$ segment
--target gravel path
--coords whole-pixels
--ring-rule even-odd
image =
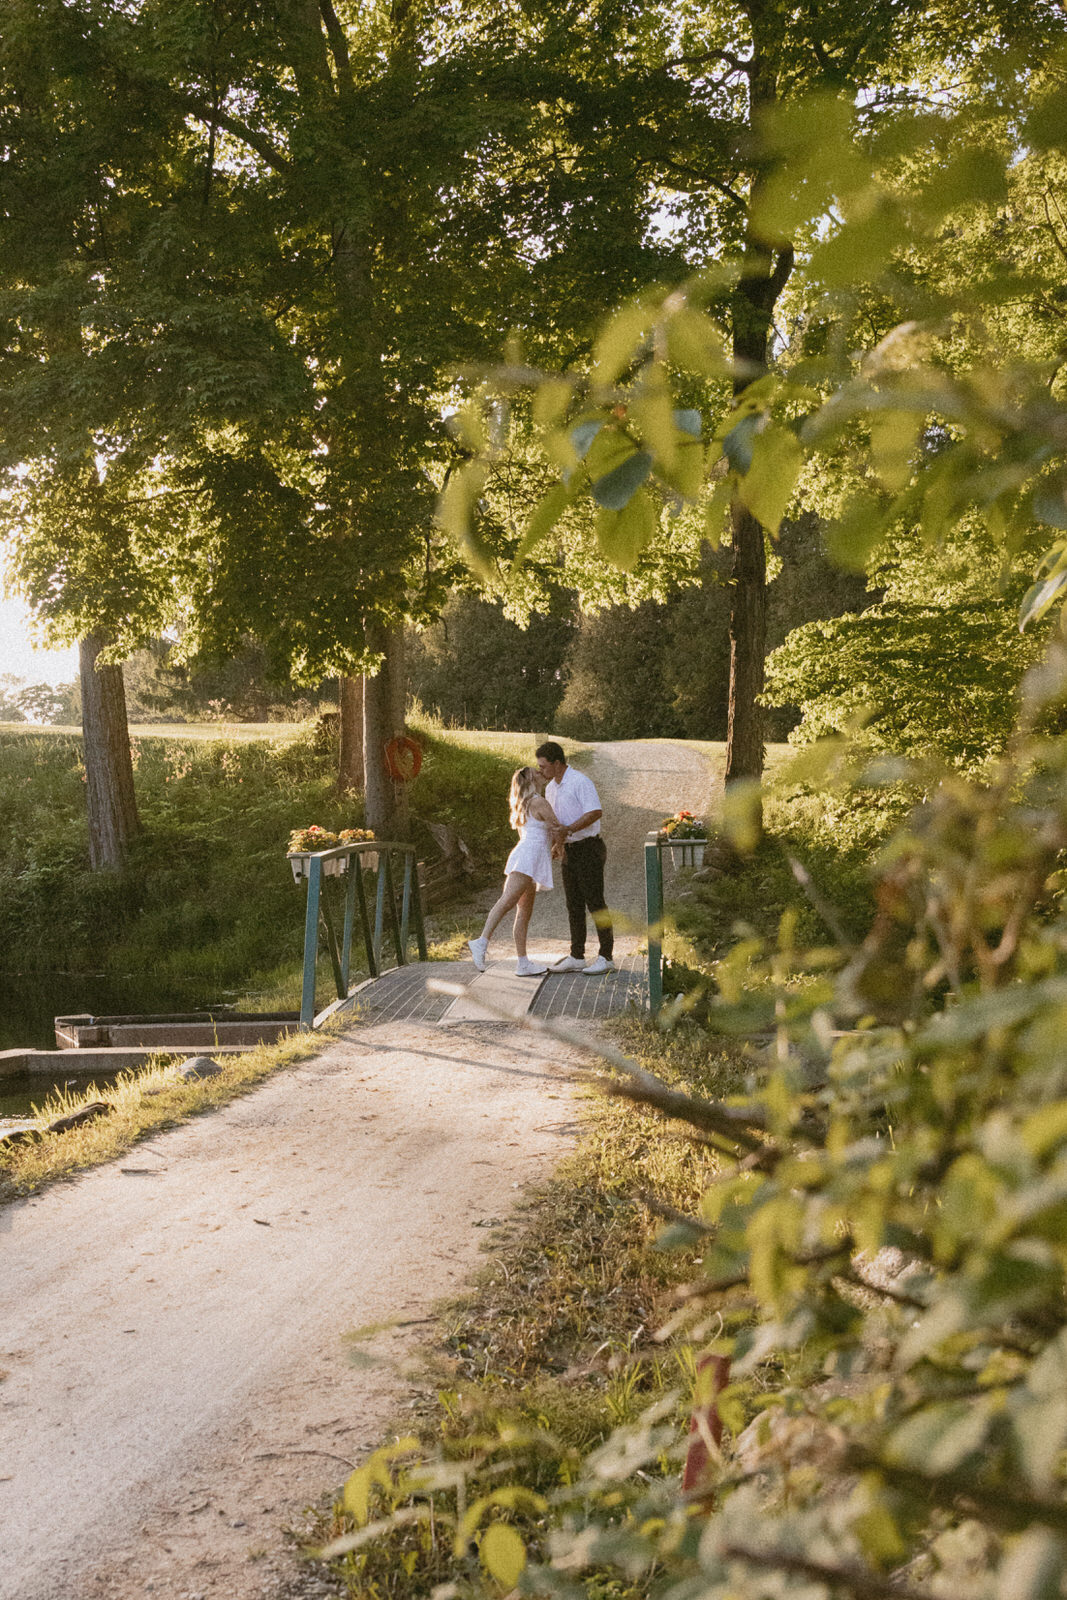
[[[313,1060],[280,1072],[241,1101],[138,1146],[122,1159],[0,1211],[0,1600],[128,1600],[148,1593],[205,1600],[274,1600],[329,1592],[320,1576],[295,1562],[282,1532],[366,1454],[411,1388],[400,1363],[416,1349],[436,1301],[459,1288],[475,1266],[492,1220],[506,1218],[526,1183],[547,1174],[574,1137],[567,1057],[551,1060],[522,1032],[494,1027],[387,1023],[353,1028]],[[666,811],[706,803],[709,777],[701,755],[669,743],[598,744],[587,766],[604,799],[611,904],[638,918],[644,903],[640,843]],[[557,889],[538,906],[537,935],[558,945],[567,933],[562,893]]]
[[[242,1101],[137,1147],[119,1161],[0,1211],[4,1303],[0,1355],[0,1595],[6,1600],[68,1600],[155,1594],[236,1600],[317,1591],[298,1575],[280,1533],[374,1445],[401,1392],[396,1363],[410,1351],[437,1300],[458,1288],[476,1264],[489,1222],[506,1217],[523,1185],[549,1171],[573,1136],[566,1067],[546,1060],[525,1036],[491,1028],[444,1030],[388,1024],[350,1032],[312,1061],[280,1073]],[[354,1330],[385,1323],[379,1335],[353,1341]]]

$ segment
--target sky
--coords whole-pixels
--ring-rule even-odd
[[[22,601],[4,597],[0,591],[0,674],[12,674],[31,683],[46,683],[58,685],[72,681],[78,674],[78,651],[75,645],[59,650],[34,649],[29,620],[29,610]]]

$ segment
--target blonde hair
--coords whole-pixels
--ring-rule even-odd
[[[509,797],[510,823],[513,828],[517,829],[525,825],[530,802],[538,793],[537,785],[538,771],[529,767],[523,767],[514,773],[511,782]]]

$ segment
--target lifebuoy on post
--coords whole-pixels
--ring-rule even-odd
[[[422,765],[423,753],[420,745],[414,739],[402,735],[391,739],[385,746],[384,752],[386,769],[390,777],[395,781],[408,782],[417,777]]]

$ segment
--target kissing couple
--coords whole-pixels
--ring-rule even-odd
[[[605,844],[601,835],[602,804],[591,778],[569,766],[561,745],[549,740],[536,749],[536,767],[520,767],[512,777],[509,797],[510,821],[520,838],[506,861],[504,890],[489,912],[480,936],[467,942],[478,971],[485,971],[488,945],[495,930],[509,911],[515,910],[513,929],[518,976],[540,977],[549,971],[599,975],[613,970],[613,932],[604,897]],[[548,966],[527,957],[527,934],[537,893],[553,889],[553,861],[560,860],[570,933],[570,953]],[[594,918],[600,951],[589,965],[585,958],[587,915]]]

